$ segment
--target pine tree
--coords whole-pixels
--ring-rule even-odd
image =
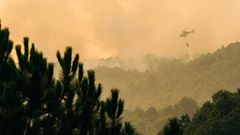
[[[106,111],[105,104],[102,100],[101,105],[100,113],[99,116],[100,114],[97,124],[96,135],[108,135],[109,133],[109,131],[107,127],[106,115]]]
[[[170,119],[169,120],[169,121],[165,127],[164,126],[163,133],[161,134],[166,135],[183,135],[183,130],[179,119],[175,117]]]
[[[72,49],[71,47],[67,47],[64,53],[64,54],[63,58],[58,50],[57,54],[57,58],[59,63],[61,67],[61,78],[58,84],[59,85],[57,90],[59,90],[60,95],[60,99],[59,99],[63,106],[62,107],[62,111],[60,116],[62,124],[60,128],[60,133],[64,135],[71,135],[73,132],[74,126],[76,122],[74,118],[74,109],[73,105],[75,92],[76,86],[75,88],[74,83],[75,75],[76,75],[79,62],[79,56],[77,53],[72,61]]]
[[[121,131],[121,135],[138,135],[138,133],[137,133],[135,128],[132,126],[130,122],[125,122],[124,125],[124,127]]]
[[[112,89],[111,92],[111,97],[107,99],[105,105],[106,103],[106,110],[107,114],[111,121],[110,128],[110,135],[119,135],[120,133],[120,131],[122,127],[122,125],[120,121],[121,121],[121,114],[123,113],[124,105],[124,101],[121,99],[119,99],[119,93],[118,89]]]
[[[118,98],[119,93],[117,89],[113,89],[112,91],[111,97],[104,102],[100,100],[102,89],[101,84],[95,85],[95,74],[93,70],[89,70],[84,77],[83,64],[79,62],[79,57],[77,53],[72,60],[72,48],[68,46],[62,57],[59,51],[57,53],[57,58],[61,67],[61,72],[60,79],[55,82],[54,75],[54,65],[48,62],[43,53],[36,50],[33,43],[29,48],[29,38],[23,38],[23,52],[20,44],[15,47],[18,60],[18,65],[16,65],[14,61],[10,56],[13,47],[13,43],[9,38],[9,33],[8,29],[2,29],[0,24],[0,134],[9,135],[15,134],[24,135],[57,135],[61,134],[66,135],[74,135],[78,134],[85,135],[133,135],[135,132],[134,128],[127,122],[122,129],[121,117],[122,111],[123,113],[124,101]],[[78,78],[77,75],[77,69],[78,71]]]
[[[17,86],[16,81],[17,77],[18,79],[17,68],[13,60],[10,55],[12,51],[13,46],[13,42],[9,39],[9,34],[10,36],[9,30],[6,28],[2,28],[1,25],[1,21],[0,24],[0,134],[8,135],[17,134],[22,134],[25,126],[24,109],[22,106],[22,93],[16,89]]]
[[[50,87],[53,87],[53,64],[47,62],[47,60],[43,55],[42,53],[37,51],[34,46],[34,44],[33,43],[29,52],[29,40],[28,38],[24,38],[23,45],[24,43],[24,53],[21,52],[21,46],[19,45],[16,46],[16,51],[18,58],[19,66],[19,70],[20,76],[17,81],[19,90],[22,91],[24,98],[24,105],[26,112],[25,114],[26,118],[26,128],[24,132],[24,134],[28,135],[29,134],[39,134],[41,131],[41,121],[42,121],[41,117],[47,113],[46,110],[46,96]]]
[[[80,134],[83,135],[93,134],[96,132],[94,128],[95,126],[96,128],[97,120],[97,115],[95,115],[99,112],[100,106],[100,96],[102,91],[102,87],[100,83],[96,88],[95,84],[95,75],[94,71],[90,70],[88,71],[88,75],[87,77],[83,77],[83,66],[81,63],[79,66],[79,75],[78,79],[79,83],[78,94],[78,99],[77,101],[81,109],[80,116],[81,116],[80,119],[81,122],[80,127]]]

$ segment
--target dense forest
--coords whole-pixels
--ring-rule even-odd
[[[223,90],[220,91],[216,93],[212,96],[212,101],[205,102],[201,108],[197,110],[195,114],[193,115],[192,120],[188,115],[184,115],[178,118],[176,117],[171,118],[161,131],[157,134],[160,135],[239,135],[240,133],[240,91],[239,88],[237,92],[231,92]]]
[[[3,135],[140,135],[150,135],[154,134],[161,135],[239,135],[240,131],[240,89],[233,91],[240,84],[239,73],[240,65],[238,61],[240,53],[240,43],[231,44],[218,50],[212,54],[203,55],[193,61],[186,63],[180,60],[154,60],[146,71],[142,72],[135,70],[124,70],[119,68],[99,67],[94,70],[89,70],[85,72],[78,54],[73,54],[71,47],[66,47],[64,54],[57,50],[56,57],[60,66],[59,75],[56,79],[54,64],[48,61],[41,51],[36,50],[34,43],[30,45],[28,37],[23,39],[23,45],[14,45],[13,41],[9,39],[9,30],[0,26],[0,134]],[[103,90],[102,84],[94,81],[100,82],[103,81],[103,85],[107,88],[113,85],[122,89],[113,88],[109,93]],[[13,59],[12,54],[15,47],[17,59]],[[120,90],[125,100],[119,97]],[[125,103],[130,104],[125,111]],[[108,96],[102,96],[102,93],[108,93]],[[222,89],[229,89],[232,91],[222,90]]]
[[[180,117],[183,115],[187,114],[190,116],[192,116],[198,108],[196,101],[191,98],[183,97],[179,102],[174,105],[170,106],[167,107],[162,109],[158,109],[154,107],[150,107],[145,110],[140,108],[136,108],[135,110],[125,110],[123,114],[124,119],[131,121],[134,126],[137,130],[137,131],[143,135],[156,135],[159,131],[159,129],[162,129],[167,122],[169,118],[174,117]]]
[[[232,90],[237,89],[240,85],[240,65],[239,61],[240,55],[240,42],[232,43],[225,47],[224,46],[214,52],[201,55],[192,61],[186,62],[181,59],[171,59],[154,57],[153,55],[148,55],[142,60],[147,64],[146,71],[131,70],[127,70],[119,66],[113,67],[109,67],[102,65],[95,68],[95,70],[97,77],[97,81],[100,81],[107,90],[113,86],[121,89],[122,96],[126,101],[126,108],[129,109],[139,108],[146,109],[151,106],[161,109],[175,104],[184,97],[190,97],[197,101],[198,105],[202,105],[206,100],[210,100],[211,96],[219,90],[224,89]],[[102,95],[110,95],[106,90]]]
[[[16,45],[15,48],[18,60],[17,65],[11,55],[14,46],[12,41],[9,38],[9,29],[0,27],[0,135],[74,135],[78,134],[85,135],[136,135],[138,134],[130,122],[122,122],[122,114],[124,110],[124,101],[119,96],[119,89],[112,89],[110,96],[105,100],[100,99],[102,88],[101,84],[95,85],[95,72],[90,70],[84,75],[83,64],[79,62],[79,54],[72,54],[72,47],[67,47],[63,55],[58,51],[56,55],[59,63],[61,67],[61,71],[59,79],[54,79],[54,65],[48,62],[42,53],[35,48],[34,44],[29,45],[29,39],[24,37],[23,44],[24,48],[20,45]]]
[[[126,105],[127,111],[124,112],[125,118],[133,123],[137,130],[144,135],[154,134],[166,124],[168,118],[173,116],[178,117],[187,113],[192,116],[193,112],[189,112],[189,109],[183,107],[174,109],[174,106],[178,105],[181,100],[188,98],[190,102],[184,105],[197,103],[192,107],[192,111],[197,110],[197,106],[200,106],[208,100],[211,100],[211,96],[219,90],[222,89],[226,89],[232,91],[240,87],[240,66],[239,62],[240,54],[240,43],[236,42],[237,43],[232,43],[215,51],[216,52],[201,55],[191,62],[186,62],[181,59],[165,59],[157,57],[153,55],[148,55],[143,59],[147,66],[146,71],[133,70],[124,68],[120,63],[124,63],[118,59],[114,60],[107,59],[105,63],[101,61],[101,66],[97,66],[95,69],[97,76],[97,80],[102,82],[102,83],[105,88],[109,88],[115,86],[121,89],[121,93],[126,101]],[[152,115],[159,116],[152,120],[144,118],[150,115],[138,115],[153,108]],[[166,113],[165,114],[166,108],[173,108],[174,111]],[[115,67],[108,67],[113,60]],[[109,94],[106,90],[103,95],[107,95]]]

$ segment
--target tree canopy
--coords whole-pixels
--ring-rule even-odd
[[[18,62],[16,63],[11,56],[14,44],[9,38],[9,29],[0,27],[0,135],[78,135],[136,135],[138,134],[131,123],[122,121],[122,113],[124,109],[124,101],[119,98],[119,91],[116,89],[112,89],[110,98],[107,98],[106,101],[100,99],[102,91],[102,84],[95,84],[95,72],[92,70],[87,71],[86,76],[84,73],[83,65],[80,61],[79,54],[73,54],[71,47],[67,47],[64,53],[57,51],[56,56],[61,68],[60,72],[60,77],[56,79],[54,76],[54,64],[49,62],[42,52],[41,52],[36,49],[34,44],[30,44],[29,38],[25,37],[23,40],[23,45],[16,45],[15,48]]]
[[[231,92],[223,90],[220,90],[212,96],[212,101],[209,101],[205,102],[201,108],[197,110],[191,119],[186,115],[182,116],[181,118],[177,118],[175,117],[170,119],[161,132],[159,132],[159,135],[170,135],[168,134],[175,135],[239,135],[240,131],[240,103],[240,89],[236,92]]]

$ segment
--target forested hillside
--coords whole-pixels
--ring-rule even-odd
[[[140,108],[136,108],[135,110],[131,111],[132,110],[127,110],[123,113],[124,119],[125,119],[132,122],[134,126],[135,128],[136,126],[137,131],[143,135],[156,135],[160,128],[161,130],[167,122],[169,118],[174,117],[180,117],[183,115],[187,114],[190,116],[192,116],[198,108],[196,101],[190,98],[185,97],[178,101],[175,105],[164,108],[159,110],[154,107],[150,107],[145,110],[144,110]]]
[[[240,54],[240,43],[233,43],[212,53],[203,55],[193,61],[186,62],[176,59],[157,59],[151,56],[148,62],[148,67],[146,71],[142,72],[135,70],[125,70],[120,68],[96,67],[97,77],[96,79],[94,70],[84,71],[83,65],[80,61],[78,54],[72,54],[72,47],[67,47],[64,53],[57,51],[56,56],[59,66],[59,76],[55,79],[54,72],[54,64],[48,61],[41,51],[38,51],[33,43],[30,45],[29,38],[25,37],[22,45],[15,45],[16,60],[12,58],[14,47],[13,41],[9,39],[9,30],[0,26],[0,134],[9,135],[17,134],[24,135],[78,135],[152,135],[156,134],[161,135],[239,135],[240,129],[240,118],[239,114],[240,108],[240,89],[233,92],[234,89],[240,86],[240,65],[238,61]],[[126,101],[119,97],[120,90],[127,102],[127,110],[124,111]],[[111,88],[110,93],[103,91],[103,86],[106,90],[112,87],[118,87],[122,89]],[[103,82],[103,85],[94,81]],[[228,89],[229,91],[221,90]],[[206,101],[211,98],[212,100]]]
[[[149,63],[148,67],[146,71],[142,72],[135,70],[124,70],[120,68],[112,68],[101,66],[95,68],[97,76],[97,81],[101,81],[105,88],[117,87],[121,89],[121,92],[126,100],[128,110],[129,109],[133,109],[137,107],[144,108],[151,106],[158,108],[166,107],[174,104],[184,97],[191,97],[201,104],[211,97],[212,94],[221,89],[226,89],[230,90],[238,88],[240,85],[240,65],[239,61],[240,55],[240,42],[235,42],[237,43],[232,43],[215,51],[216,52],[201,55],[200,57],[190,62],[185,62],[179,59],[155,59]]]
[[[177,117],[170,118],[168,122],[164,127],[158,134],[159,135],[239,135],[240,131],[240,127],[239,129],[240,123],[239,121],[240,117],[240,104],[239,106],[240,98],[240,90],[238,89],[237,91],[231,92],[225,90],[221,90],[216,93],[212,96],[212,101],[208,101],[203,104],[203,106],[195,112],[193,116],[191,119],[188,115],[184,115],[182,116],[177,118]]]

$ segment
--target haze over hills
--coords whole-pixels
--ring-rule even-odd
[[[96,71],[97,81],[102,83],[105,90],[115,87],[120,89],[122,95],[126,102],[127,108],[132,109],[139,107],[144,109],[150,106],[161,108],[174,104],[184,97],[190,97],[196,100],[200,104],[201,104],[210,98],[212,94],[221,89],[225,89],[232,90],[238,88],[240,83],[240,65],[239,61],[240,55],[240,42],[232,43],[225,47],[224,46],[212,53],[203,54],[196,59],[190,62],[185,62],[181,59],[162,59],[155,57],[153,59],[149,59],[146,70],[143,72],[135,70],[128,70],[117,67],[98,66],[94,70]],[[104,94],[108,96],[108,93]]]
[[[240,17],[240,0],[125,0],[39,0],[0,0],[0,135],[240,135]]]
[[[193,53],[200,53],[214,50],[224,44],[240,39],[240,11],[239,7],[240,1],[236,0],[203,0],[199,1],[187,0],[152,0],[148,1],[144,0],[108,0],[104,1],[92,0],[85,1],[73,0],[69,1],[63,0],[43,0],[39,1],[35,0],[0,0],[0,15],[5,24],[12,30],[11,37],[17,44],[22,43],[22,36],[29,36],[39,49],[46,53],[45,55],[51,60],[55,60],[56,49],[63,51],[66,45],[71,45],[75,51],[81,55],[81,59],[96,58],[106,58],[111,56],[126,57],[142,56],[147,53],[160,54],[163,56],[178,56],[186,53],[186,49],[184,46],[188,41],[192,46]],[[195,33],[189,39],[184,39],[177,36],[186,28],[190,29],[195,28]]]
[[[186,114],[190,115],[188,116],[193,116],[194,112],[198,109],[199,106],[197,105],[196,101],[191,98],[184,97],[174,105],[173,106],[169,106],[165,108],[159,110],[153,107],[149,107],[148,109],[144,110],[140,108],[136,108],[135,110],[126,110],[123,115],[125,120],[131,121],[136,128],[138,132],[142,134],[140,135],[155,135],[160,131],[158,130],[163,128],[163,127],[167,122],[169,118],[174,117],[180,117]]]

